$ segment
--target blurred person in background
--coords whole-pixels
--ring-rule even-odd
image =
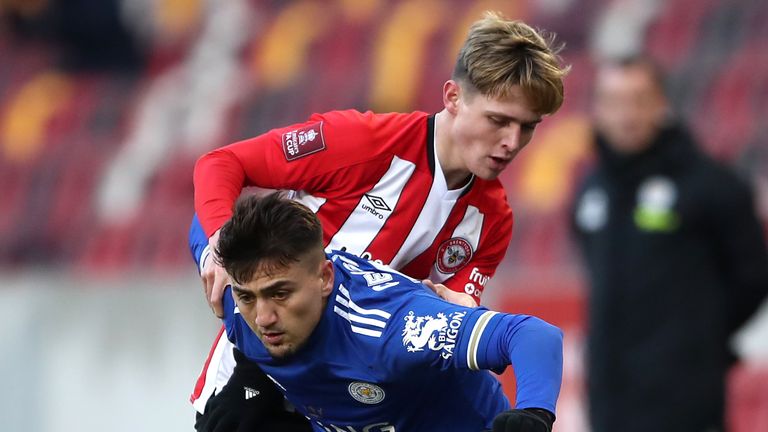
[[[753,315],[768,291],[768,259],[763,232],[757,218],[750,188],[737,176],[702,153],[683,124],[672,115],[660,68],[648,57],[638,56],[604,62],[597,70],[593,109],[597,163],[577,192],[572,216],[575,235],[586,265],[590,281],[587,347],[587,383],[590,417],[594,432],[617,431],[700,432],[724,430],[725,374],[736,359],[729,346],[730,337]]]
[[[543,117],[557,111],[564,100],[562,79],[568,68],[562,66],[553,43],[528,25],[490,13],[472,27],[456,63],[452,78],[443,85],[443,110],[435,115],[423,112],[382,114],[339,111],[313,115],[308,122],[273,130],[262,135],[218,149],[203,156],[196,165],[194,176],[196,216],[191,232],[190,245],[201,271],[207,299],[218,316],[222,316],[222,295],[229,278],[213,257],[220,229],[232,214],[233,204],[245,186],[294,191],[292,197],[315,211],[323,224],[325,250],[342,250],[389,265],[412,277],[434,281],[426,283],[446,297],[470,307],[478,305],[482,291],[506,252],[512,234],[512,213],[498,176],[532,138],[536,127]],[[219,334],[191,399],[199,414],[196,428],[200,431],[226,431],[270,422],[277,414],[266,396],[243,399],[244,387],[260,389],[271,386],[268,379],[229,344],[225,334]],[[233,371],[233,357],[238,361]]]

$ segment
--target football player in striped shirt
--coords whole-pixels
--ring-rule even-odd
[[[307,417],[315,431],[463,431],[546,432],[551,430],[562,372],[562,333],[557,328],[531,316],[496,313],[481,307],[469,308],[444,301],[415,280],[378,263],[342,251],[323,251],[323,232],[316,214],[301,204],[274,193],[262,198],[252,196],[239,201],[231,219],[223,226],[218,246],[218,257],[233,281],[223,297],[224,315],[227,336],[246,357],[258,363],[300,413]],[[515,411],[511,409],[498,381],[484,369],[501,370],[512,363],[518,385]]]
[[[506,200],[506,194],[497,177],[531,139],[537,124],[560,107],[563,99],[562,79],[568,68],[562,66],[553,43],[522,22],[507,20],[493,13],[474,24],[459,55],[452,77],[443,87],[444,109],[436,115],[422,112],[381,114],[339,111],[313,115],[307,122],[282,128],[209,152],[198,161],[194,173],[196,218],[191,233],[191,247],[199,263],[208,299],[218,317],[222,315],[221,297],[227,281],[226,273],[211,257],[218,240],[218,230],[230,218],[234,202],[245,186],[291,190],[293,198],[313,210],[322,223],[325,250],[341,249],[388,265],[412,277],[434,281],[445,297],[469,305],[478,304],[484,287],[501,261],[511,239],[512,212]],[[213,392],[220,391],[233,371],[233,351],[226,337],[220,333],[190,399],[198,412],[203,412]]]

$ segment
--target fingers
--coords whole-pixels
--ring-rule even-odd
[[[203,268],[201,272],[201,279],[202,281],[204,294],[206,301],[213,310],[213,307],[211,302],[212,294],[213,289],[216,278],[215,264],[212,259],[208,259],[205,263]]]
[[[212,260],[205,266],[201,276],[205,297],[209,305],[217,317],[223,318],[223,305],[222,300],[225,287],[229,284],[229,279],[226,271]]]
[[[219,267],[222,271],[216,271],[209,298],[209,303],[213,310],[215,315],[220,318],[224,317],[223,308],[223,302],[222,302],[224,290],[228,282],[228,278],[223,270]]]
[[[436,284],[430,280],[426,279],[421,281],[425,286],[437,294],[441,298],[447,301],[458,305],[472,308],[477,307],[477,304],[473,297],[467,294],[454,291],[442,284]]]
[[[420,281],[428,288],[439,295],[439,294],[435,285],[432,281],[428,279],[423,279],[425,280]]]
[[[473,308],[479,306],[472,297],[466,293],[462,293],[451,291],[446,288],[446,290],[450,292],[450,294],[446,295],[445,299],[450,302],[458,305]]]
[[[206,264],[202,274],[204,279],[206,298],[215,315],[219,318],[224,317],[222,300],[224,290],[229,281],[227,273],[216,261],[214,257],[220,233],[218,229],[209,239],[209,243],[212,253],[211,259]]]

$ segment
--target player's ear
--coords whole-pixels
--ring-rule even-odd
[[[321,263],[321,281],[322,279],[321,292],[323,297],[328,297],[331,293],[333,289],[334,283],[334,270],[332,262],[326,259]]]
[[[459,98],[461,89],[459,85],[455,80],[449,80],[444,83],[443,89],[443,100],[445,109],[452,115],[456,115],[458,108]]]

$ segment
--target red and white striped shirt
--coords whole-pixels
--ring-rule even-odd
[[[503,258],[511,238],[512,214],[503,187],[498,180],[487,181],[472,176],[461,189],[449,190],[435,150],[434,117],[422,112],[378,114],[348,110],[313,115],[307,122],[270,131],[262,135],[217,149],[201,157],[195,169],[195,209],[206,233],[209,237],[229,219],[235,201],[245,186],[292,190],[292,197],[315,211],[323,227],[326,250],[339,249],[382,262],[414,278],[441,282],[453,290],[470,294],[478,303],[483,289]],[[214,346],[192,397],[193,404],[201,412],[208,397],[224,374]],[[231,347],[218,349],[226,356]],[[226,334],[217,343],[226,345]]]

